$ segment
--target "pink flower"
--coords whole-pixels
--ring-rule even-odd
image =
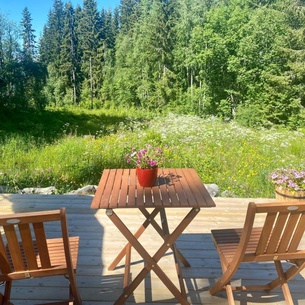
[[[164,162],[163,151],[161,148],[157,147],[158,148],[153,148],[151,144],[147,144],[145,148],[138,150],[134,149],[133,147],[132,152],[133,153],[127,154],[125,156],[127,163],[129,163],[134,162],[137,167],[142,168],[153,168],[158,166]]]
[[[305,190],[305,171],[299,171],[295,169],[286,169],[282,168],[277,170],[270,175],[270,179],[275,185],[287,190],[294,191],[301,191]]]

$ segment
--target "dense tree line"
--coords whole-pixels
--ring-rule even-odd
[[[22,47],[19,43],[16,27],[0,15],[0,107],[31,107],[42,108],[46,105],[82,105],[90,108],[111,105],[135,106],[161,110],[167,109],[204,116],[212,115],[219,116],[226,120],[236,119],[247,126],[283,124],[293,127],[304,126],[305,112],[305,4],[304,0],[137,0],[121,0],[120,6],[112,10],[98,10],[96,0],[84,0],[82,6],[75,7],[69,2],[65,3],[61,0],[54,0],[42,36],[38,42],[32,27],[30,13],[26,7],[22,15],[21,27]]]

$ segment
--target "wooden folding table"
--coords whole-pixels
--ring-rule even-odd
[[[148,188],[143,188],[137,184],[136,169],[105,169],[100,180],[97,190],[91,205],[91,209],[106,209],[106,214],[127,240],[128,242],[109,267],[112,271],[125,256],[124,291],[114,304],[123,304],[143,280],[152,269],[160,279],[181,304],[188,304],[186,292],[179,262],[179,259],[185,267],[190,267],[189,263],[176,246],[175,242],[199,212],[201,208],[216,207],[214,202],[194,169],[183,168],[179,169],[159,169],[158,179],[155,186]],[[113,209],[126,209],[129,208],[138,208],[145,217],[145,221],[133,235]],[[148,253],[138,239],[149,225],[152,225],[156,231],[162,238],[163,242],[153,256]],[[170,247],[173,252],[179,284],[179,288],[172,282],[158,264],[159,260],[162,258]],[[190,210],[173,231],[169,233],[169,228],[166,215],[166,208],[190,208]],[[131,283],[129,280],[132,247],[139,253],[145,262],[145,265]],[[154,218],[160,213],[161,221],[161,227]]]

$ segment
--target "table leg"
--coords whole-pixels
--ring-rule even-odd
[[[190,264],[179,250],[175,245],[175,251],[177,256],[186,268],[191,266]],[[162,238],[164,238],[164,231],[155,220],[156,219],[151,219],[151,224]],[[148,211],[144,208],[139,208],[139,209],[146,218],[150,215]],[[172,250],[174,251],[173,247]],[[163,210],[165,209],[163,208],[162,208]],[[162,219],[162,215],[161,218]],[[161,221],[162,224],[162,220]]]
[[[139,208],[139,209],[146,218],[146,219],[142,225],[134,235],[138,239],[143,233],[147,227],[151,224],[162,238],[163,238],[163,230],[155,220],[156,215],[160,212],[160,208],[155,208],[152,213],[150,213],[144,208]],[[107,270],[111,271],[115,269],[119,263],[127,253],[129,245],[129,243],[125,245],[125,246],[109,266]],[[176,246],[176,251],[178,257],[185,267],[190,267],[190,264],[182,254]],[[107,210],[106,213],[107,215]]]
[[[144,222],[138,230],[134,235],[137,239],[141,236],[147,227],[149,226],[156,216],[160,211],[160,209],[159,208],[155,208],[152,213],[147,212],[146,216],[146,220]],[[130,247],[130,243],[127,243],[110,265],[108,268],[108,270],[113,270],[116,268],[118,264],[128,252],[129,251],[128,248]],[[106,216],[108,212],[109,213],[112,213],[112,210],[109,212],[109,210],[106,210]]]
[[[186,292],[183,279],[181,270],[178,258],[178,250],[175,243],[173,243],[173,244],[171,247],[173,251],[174,260],[179,283],[182,296],[186,299]],[[163,207],[160,212],[162,227],[163,231],[163,235],[164,241],[170,234],[167,219],[165,210]]]
[[[124,280],[123,286],[124,288],[128,286],[129,284],[130,271],[131,259],[131,245],[129,242],[126,247],[125,265]]]
[[[107,210],[107,215],[114,224],[128,241],[135,249],[141,256],[147,264],[144,267],[131,283],[124,289],[124,291],[117,301],[113,304],[119,305],[124,304],[127,299],[143,280],[148,273],[152,270],[155,272],[160,279],[182,305],[189,305],[185,295],[178,289],[168,277],[162,269],[158,266],[158,262],[164,255],[168,249],[172,247],[176,240],[199,212],[201,210],[198,208],[192,208],[190,212],[186,216],[180,223],[172,233],[168,235],[164,238],[164,242],[154,255],[152,258],[138,240],[130,231],[117,215],[111,210]]]

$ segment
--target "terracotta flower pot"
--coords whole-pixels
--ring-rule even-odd
[[[150,187],[154,186],[157,179],[158,173],[158,167],[154,167],[156,168],[148,169],[136,168],[136,171],[139,184],[143,187]]]

